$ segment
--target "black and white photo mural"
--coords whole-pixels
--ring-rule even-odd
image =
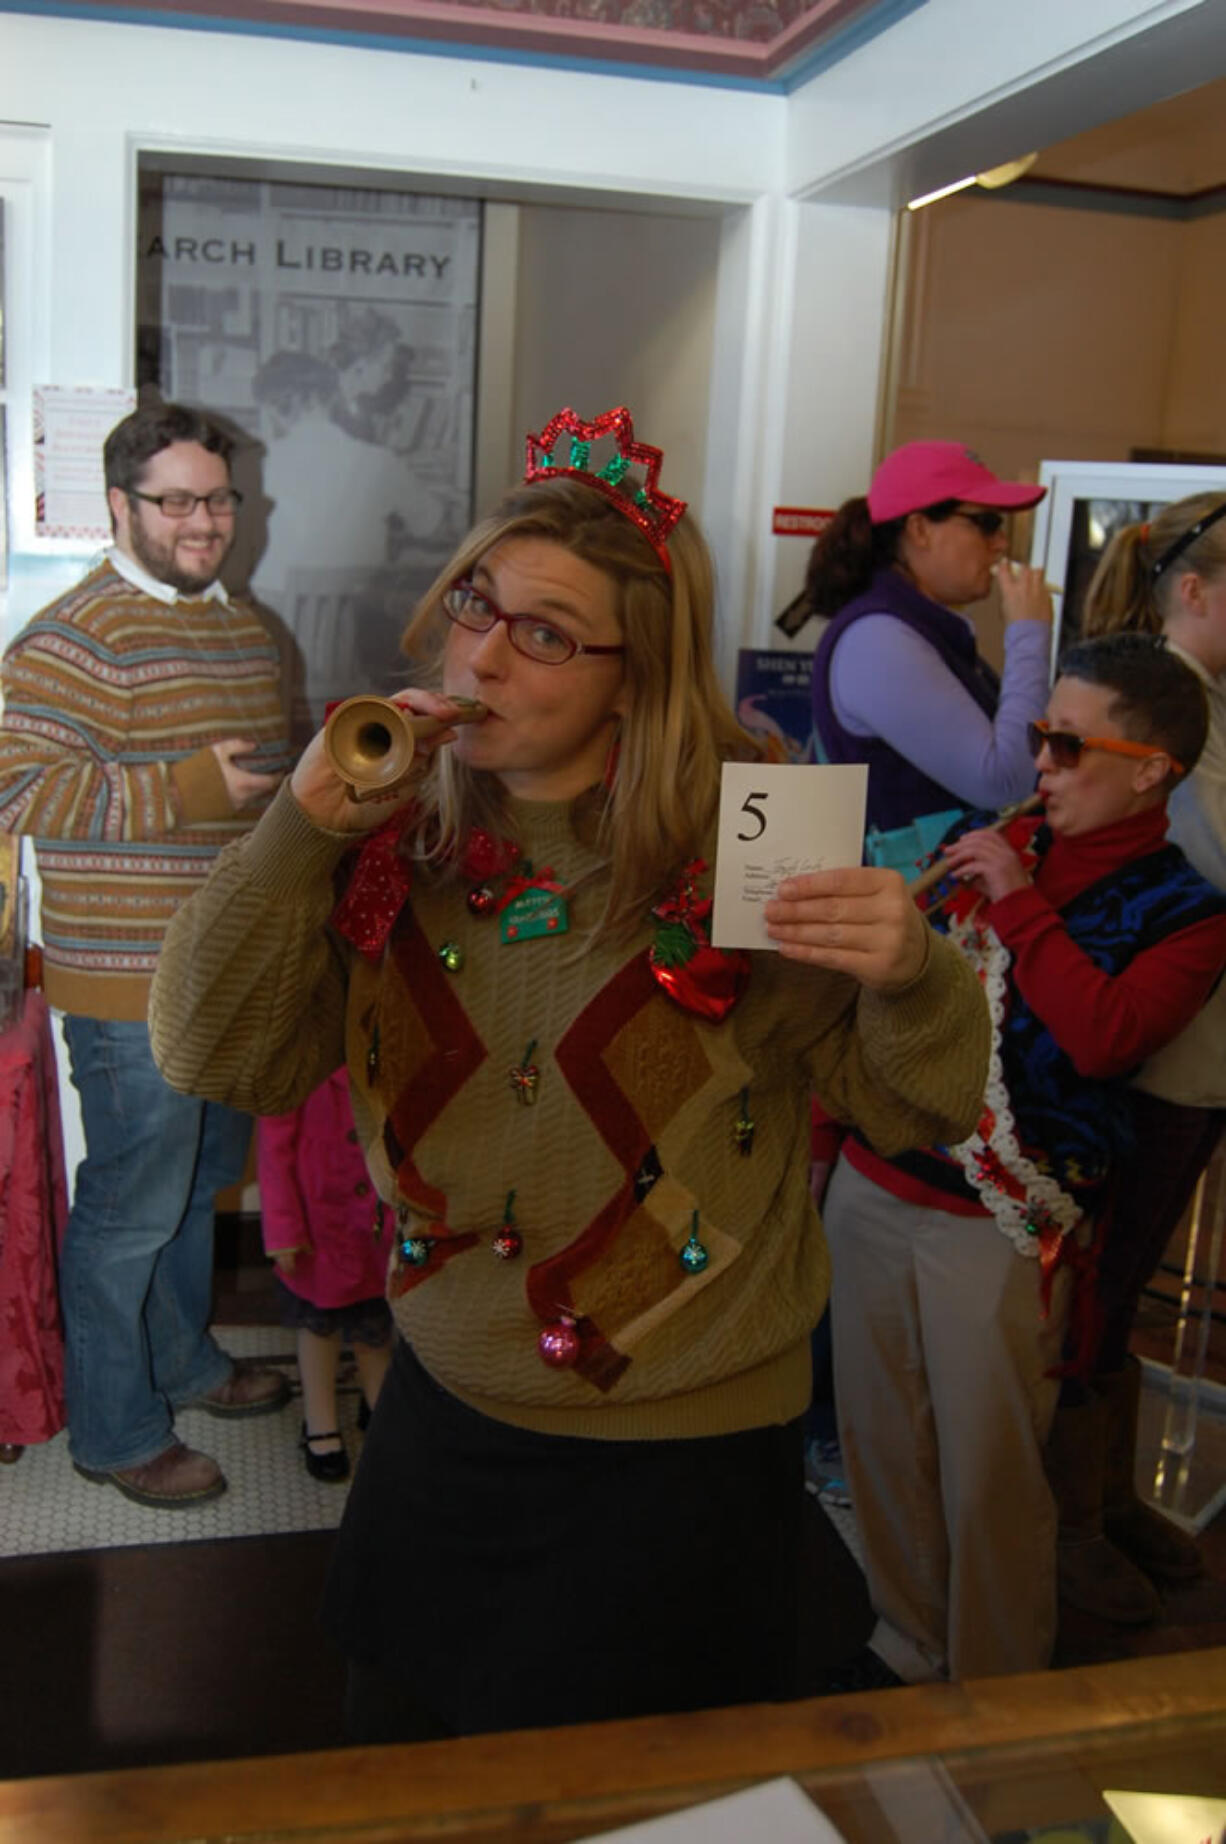
[[[235,483],[244,494],[235,571],[282,620],[291,644],[295,729],[303,736],[320,723],[326,702],[360,691],[389,692],[405,679],[398,641],[412,607],[472,520],[472,454],[481,227],[479,202],[394,191],[142,170],[138,238],[137,386],[210,411],[250,439],[235,466]]]

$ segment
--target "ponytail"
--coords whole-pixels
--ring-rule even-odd
[[[1149,556],[1149,526],[1131,523],[1115,533],[1100,559],[1087,591],[1080,631],[1087,639],[1124,631],[1158,634],[1162,631],[1162,617],[1154,596]]]
[[[1207,580],[1215,580],[1226,567],[1226,500],[1220,491],[1198,494],[1160,508],[1149,523],[1127,525],[1115,534],[1099,562],[1088,589],[1082,620],[1082,633],[1087,638],[1124,630],[1159,634],[1172,611],[1172,587],[1183,570],[1191,570]]]
[[[807,570],[804,597],[810,613],[830,617],[868,588],[876,571],[893,563],[905,518],[874,525],[870,518],[867,499],[861,496],[846,500],[813,547]]]

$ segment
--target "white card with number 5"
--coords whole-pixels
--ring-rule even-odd
[[[723,766],[711,940],[716,948],[775,948],[765,929],[764,905],[784,878],[812,871],[859,866],[862,860],[867,783],[866,765],[772,765],[728,763]]]

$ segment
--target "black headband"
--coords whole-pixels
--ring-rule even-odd
[[[1150,567],[1150,580],[1154,581],[1188,548],[1207,530],[1226,515],[1226,498],[1221,504],[1198,520],[1175,540]]]

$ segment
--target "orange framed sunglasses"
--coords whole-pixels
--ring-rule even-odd
[[[1119,738],[1084,737],[1071,732],[1053,729],[1045,719],[1028,723],[1027,732],[1031,754],[1036,760],[1045,744],[1056,768],[1074,769],[1078,766],[1083,751],[1090,749],[1136,758],[1146,758],[1161,755],[1166,756],[1174,773],[1181,776],[1184,772],[1182,765],[1162,747]]]

